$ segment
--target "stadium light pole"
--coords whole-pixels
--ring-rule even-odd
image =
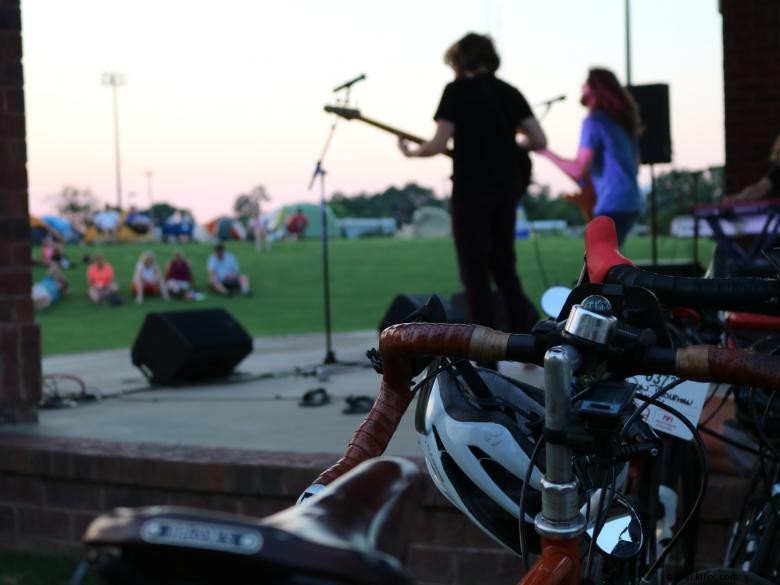
[[[118,110],[118,87],[124,84],[124,75],[114,72],[102,73],[101,84],[112,87],[113,101],[114,135],[115,149],[116,184],[117,194],[117,206],[120,211],[122,208],[122,195],[121,182],[120,159],[119,133]]]
[[[626,85],[631,87],[632,83],[631,56],[631,35],[630,12],[630,0],[625,0],[625,34],[626,74]]]
[[[147,186],[147,191],[149,202],[150,208],[153,204],[153,200],[152,179],[154,174],[152,170],[146,170]]]

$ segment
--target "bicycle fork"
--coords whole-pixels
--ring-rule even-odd
[[[585,530],[586,520],[580,512],[578,501],[578,482],[572,467],[573,450],[563,444],[562,436],[566,426],[571,402],[570,392],[573,375],[580,362],[580,353],[573,347],[566,344],[548,349],[544,359],[545,383],[545,414],[546,472],[542,480],[542,509],[535,519],[535,528],[541,539],[542,547],[541,556],[521,581],[521,585],[575,585],[579,583],[581,570],[580,565],[581,536]]]

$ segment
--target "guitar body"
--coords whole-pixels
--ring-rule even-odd
[[[594,210],[596,202],[596,194],[595,189],[591,180],[590,175],[586,175],[584,181],[582,188],[579,192],[565,195],[566,200],[578,206],[582,216],[586,223],[591,221],[594,217]]]

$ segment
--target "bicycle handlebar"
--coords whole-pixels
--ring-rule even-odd
[[[388,328],[381,333],[379,347],[383,364],[383,377],[378,396],[366,418],[353,434],[345,453],[337,463],[322,473],[313,483],[326,485],[366,460],[381,455],[386,448],[413,397],[410,387],[413,377],[415,356],[444,356],[480,361],[497,361],[507,359],[542,364],[545,350],[532,335],[508,334],[477,325],[413,323],[401,323]],[[630,373],[668,373],[692,380],[773,387],[780,387],[780,357],[739,349],[725,349],[709,346],[693,346],[680,349],[652,348],[637,360]],[[620,361],[626,369],[626,359]]]
[[[604,215],[591,220],[586,229],[586,260],[590,282],[610,282],[650,289],[663,303],[704,309],[745,310],[746,306],[753,312],[777,312],[780,308],[780,280],[764,278],[717,278],[709,279],[662,275],[636,268],[632,262],[619,253],[616,234],[613,221]]]

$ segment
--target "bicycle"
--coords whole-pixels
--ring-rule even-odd
[[[591,283],[572,293],[567,320],[543,322],[530,336],[502,333],[478,326],[419,323],[399,324],[385,330],[380,337],[382,380],[379,395],[367,417],[355,432],[344,456],[315,481],[317,495],[309,501],[315,516],[329,514],[320,505],[356,467],[382,453],[415,394],[409,390],[412,379],[430,363],[434,355],[448,359],[428,372],[428,383],[461,360],[485,361],[514,360],[545,365],[544,413],[535,450],[545,442],[545,477],[539,481],[541,510],[533,521],[540,538],[540,556],[522,583],[577,583],[584,573],[619,582],[649,581],[658,574],[664,559],[679,538],[683,528],[675,534],[666,550],[656,557],[653,546],[647,545],[654,518],[652,509],[637,513],[619,491],[617,466],[639,455],[649,459],[657,455],[658,442],[640,423],[644,406],[634,406],[634,397],[645,404],[659,404],[660,391],[651,397],[634,396],[635,389],[623,379],[631,374],[658,373],[716,382],[774,387],[780,379],[780,358],[742,350],[702,346],[678,348],[663,345],[663,322],[653,296],[643,289],[627,288],[623,291]],[[87,542],[94,551],[128,551],[139,543],[139,525],[130,515],[131,532],[114,534],[113,540],[107,538],[126,518],[110,519],[87,533]],[[582,502],[578,482],[578,463],[603,469],[594,476],[602,484]],[[611,548],[601,540],[614,500],[629,512],[619,514],[618,539]],[[154,547],[158,560],[174,549],[145,541],[144,551]],[[700,497],[706,487],[706,462],[702,456]],[[334,578],[359,584],[361,576],[338,574]],[[526,465],[526,493],[536,466]],[[494,408],[512,409],[512,404],[495,399]],[[288,565],[284,578],[301,579]],[[320,572],[306,578],[331,578],[335,575]],[[586,454],[572,458],[587,440]],[[604,562],[594,556],[595,546],[599,546]],[[570,416],[580,421],[570,430]],[[636,300],[647,304],[638,312]],[[572,397],[572,380],[578,385]],[[377,566],[376,572],[390,569]]]

